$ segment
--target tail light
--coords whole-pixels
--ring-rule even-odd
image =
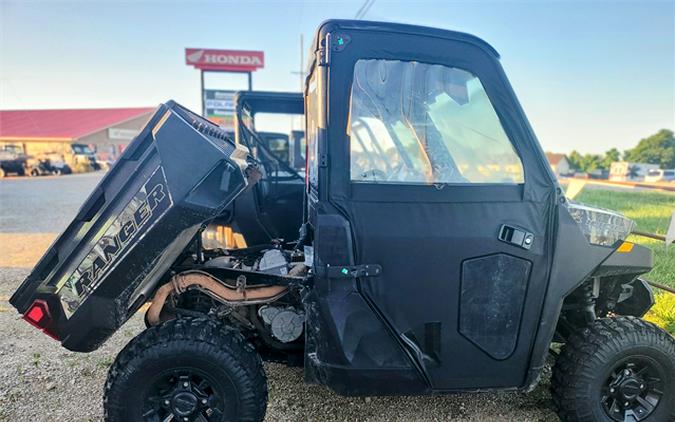
[[[33,303],[23,315],[23,319],[53,338],[59,340],[55,333],[53,331],[52,324],[53,320],[47,302],[43,300],[37,299]]]

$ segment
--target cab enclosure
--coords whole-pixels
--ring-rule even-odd
[[[231,226],[235,232],[241,233],[247,245],[255,245],[269,242],[274,239],[296,240],[302,220],[302,209],[305,161],[304,127],[299,125],[305,113],[302,93],[253,91],[241,91],[235,95],[235,123],[234,138],[237,143],[248,148],[255,159],[260,163],[261,179],[252,189],[241,194],[214,223]],[[260,122],[255,118],[260,113],[266,122]],[[264,131],[270,127],[277,128],[276,132]],[[295,123],[296,127],[286,126],[290,123]]]
[[[240,93],[237,108],[237,145],[226,138],[220,129],[171,102],[162,105],[10,300],[26,319],[73,351],[93,351],[145,302],[152,302],[145,316],[150,340],[173,322],[204,317],[228,325],[264,358],[304,366],[306,379],[347,395],[417,394],[500,389],[529,389],[536,384],[552,341],[566,342],[575,331],[608,314],[641,316],[652,304],[651,290],[638,276],[652,269],[651,251],[624,241],[634,224],[618,214],[567,201],[501,67],[497,51],[480,39],[463,33],[392,23],[333,20],[322,23],[312,44],[304,95],[307,147],[307,170],[278,158],[269,143],[247,123],[277,94]],[[235,197],[234,220],[242,231],[247,216],[260,228],[262,244],[231,250],[203,248],[199,230],[221,213]],[[280,228],[285,213],[302,222],[298,237],[268,240],[279,233],[289,237],[297,227]],[[241,194],[261,176],[262,181],[244,206]],[[303,113],[295,94],[287,111]],[[194,410],[156,408],[177,415]],[[118,366],[142,355],[120,357]],[[250,148],[259,163],[242,146]]]
[[[530,388],[537,382],[553,337],[562,343],[574,329],[610,312],[640,316],[652,305],[651,290],[637,276],[652,268],[652,252],[635,244],[617,251],[634,224],[616,213],[570,203],[565,197],[503,71],[496,51],[481,39],[462,33],[399,24],[336,20],[323,23],[316,33],[305,90],[308,152],[307,231],[313,234],[313,286],[304,291],[303,303],[306,314],[305,376],[345,394],[406,394],[466,390]]]

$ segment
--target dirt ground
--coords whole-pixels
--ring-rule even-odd
[[[22,321],[8,302],[9,297],[25,277],[58,232],[66,226],[99,178],[99,173],[53,178],[0,180],[0,421],[86,421],[102,419],[102,391],[108,368],[121,348],[143,329],[142,317],[137,315],[129,321],[99,350],[88,354],[73,353],[61,348],[58,343]],[[323,386],[310,386],[302,383],[302,369],[270,364],[265,367],[269,381],[269,402],[266,420],[273,421],[496,421],[558,421],[553,411],[548,390],[548,373],[544,375],[542,383],[531,394],[507,393],[418,397],[383,397],[351,398],[338,396]]]

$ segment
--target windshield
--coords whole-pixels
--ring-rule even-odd
[[[23,152],[23,148],[17,145],[9,144],[11,145],[6,145],[1,147],[0,149],[7,152],[15,154],[22,154]]]
[[[278,159],[287,163],[290,163],[290,147],[289,136],[281,133],[258,132],[260,135],[265,145],[270,152]]]
[[[269,173],[281,176],[293,176],[303,178],[305,167],[304,114],[260,112],[256,113],[245,108],[241,114],[240,121],[245,129],[241,134],[245,143],[251,148],[253,155],[267,167]]]
[[[74,144],[71,146],[74,153],[77,154],[91,155],[93,152],[89,147],[88,145],[80,144]]]

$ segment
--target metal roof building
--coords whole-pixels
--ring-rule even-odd
[[[123,149],[138,132],[149,118],[155,108],[138,108],[74,109],[44,110],[0,110],[0,145],[13,145],[20,146],[26,154],[33,155],[47,153],[68,153],[72,144],[81,144],[90,146],[101,159],[115,159]]]

